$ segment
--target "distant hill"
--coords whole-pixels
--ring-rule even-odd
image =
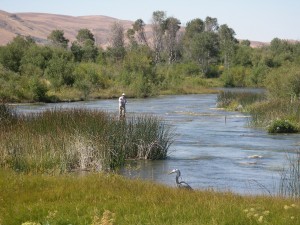
[[[47,36],[54,30],[63,30],[66,38],[70,40],[70,42],[75,41],[78,30],[86,28],[90,30],[94,34],[97,44],[105,46],[108,42],[108,40],[110,29],[113,23],[117,21],[121,23],[125,29],[131,28],[133,21],[120,20],[115,18],[104,16],[82,16],[78,17],[61,15],[40,13],[20,13],[14,14],[3,11],[0,11],[0,45],[4,45],[13,39],[16,35],[29,36],[33,37],[38,43],[47,43]]]
[[[47,43],[47,36],[54,30],[63,30],[66,38],[73,42],[76,38],[78,30],[86,28],[90,30],[94,35],[96,40],[96,44],[104,47],[108,45],[109,41],[108,41],[110,29],[114,22],[118,21],[123,25],[125,29],[131,28],[134,21],[124,20],[119,20],[119,19],[106,16],[96,15],[75,17],[71,16],[42,13],[18,13],[14,14],[3,11],[0,10],[0,45],[5,45],[18,35],[27,36],[31,36],[38,43],[44,44]],[[255,41],[251,41],[251,47],[257,47],[268,44],[267,43]],[[150,37],[151,31],[150,25],[146,25],[145,31],[148,37]]]

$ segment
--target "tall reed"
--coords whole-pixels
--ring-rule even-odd
[[[295,156],[293,157],[288,157],[288,168],[284,168],[282,172],[280,181],[279,194],[283,196],[294,198],[299,198],[300,196],[300,150],[297,150]]]
[[[218,107],[222,107],[231,109],[235,109],[238,105],[240,105],[244,108],[250,105],[255,102],[259,102],[265,99],[266,98],[264,93],[257,93],[242,91],[243,92],[233,91],[220,91],[217,96],[217,101]]]
[[[273,99],[271,100],[258,102],[252,105],[249,109],[249,111],[252,117],[251,124],[255,126],[266,127],[270,125],[275,121],[279,119],[283,120],[287,120],[289,121],[297,127],[299,128],[300,124],[300,103],[299,101],[295,101],[291,102],[286,100],[287,99]]]
[[[172,134],[168,126],[161,120],[155,117],[149,116],[138,116],[119,121],[105,112],[80,109],[71,109],[67,110],[56,109],[26,116],[13,116],[13,120],[17,121],[7,128],[0,131],[0,167],[12,168],[17,171],[45,173],[62,173],[74,170],[109,170],[123,165],[125,160],[129,158],[140,159],[162,159],[166,158],[168,149],[172,142]]]

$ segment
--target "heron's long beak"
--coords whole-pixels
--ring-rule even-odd
[[[175,172],[173,171],[172,171],[167,174],[169,175],[173,173]]]

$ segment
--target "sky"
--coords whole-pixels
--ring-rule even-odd
[[[12,13],[27,12],[48,13],[75,16],[100,15],[108,16],[123,20],[133,20],[141,19],[147,24],[151,23],[151,19],[153,11],[164,11],[168,17],[175,17],[180,20],[183,27],[188,22],[196,18],[204,20],[208,16],[217,18],[219,25],[226,24],[235,31],[237,39],[247,39],[253,41],[269,42],[275,38],[296,40],[300,41],[300,0],[183,0],[146,0],[142,1],[134,0],[0,0],[0,10]]]

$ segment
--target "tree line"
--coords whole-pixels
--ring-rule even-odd
[[[58,101],[66,99],[86,99],[103,96],[114,97],[125,91],[136,97],[144,97],[156,95],[162,93],[184,93],[212,85],[210,81],[214,82],[218,85],[229,87],[267,87],[277,95],[300,96],[300,76],[299,72],[300,56],[300,43],[274,38],[269,45],[256,48],[251,48],[249,40],[236,40],[235,31],[226,24],[219,25],[217,18],[207,17],[203,19],[197,18],[189,21],[183,30],[180,20],[174,17],[168,17],[165,11],[156,11],[152,13],[151,25],[151,32],[145,32],[146,25],[142,19],[137,19],[127,31],[121,23],[115,22],[111,27],[109,37],[109,45],[106,49],[96,45],[94,34],[88,29],[84,28],[79,30],[75,40],[71,43],[64,35],[64,30],[53,30],[47,38],[49,43],[45,45],[38,45],[32,37],[17,36],[5,46],[0,46],[0,100],[9,102],[32,101]],[[288,73],[290,78],[286,79]]]

